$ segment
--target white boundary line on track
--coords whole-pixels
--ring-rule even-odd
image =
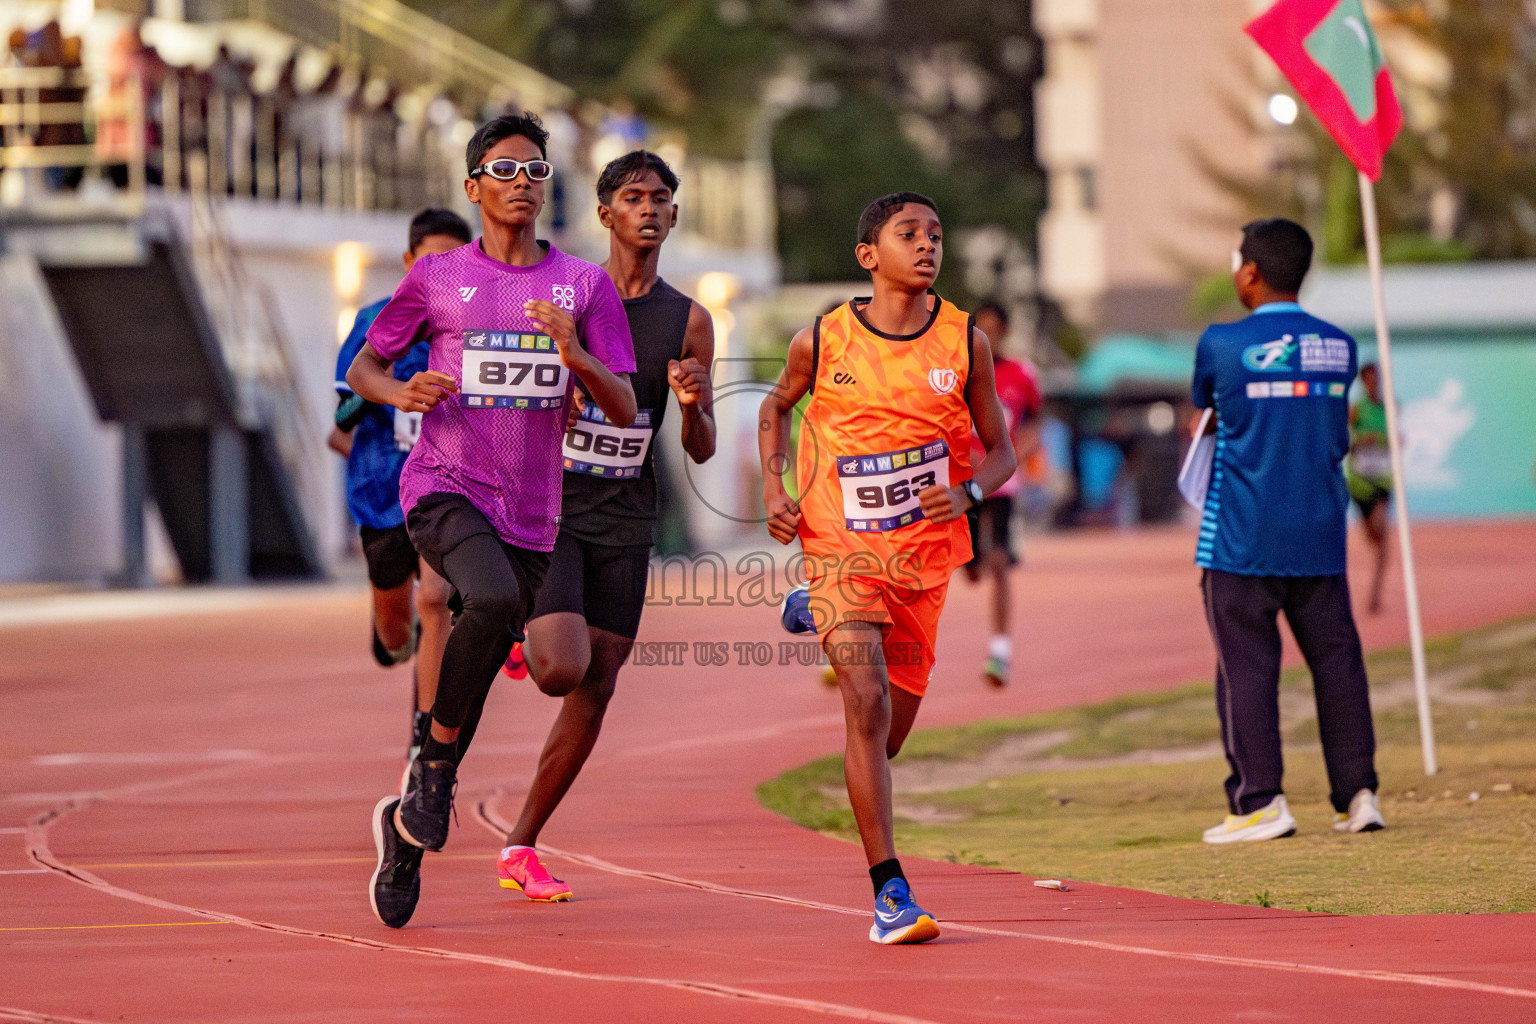
[[[165,587],[142,590],[81,591],[0,599],[0,629],[48,625],[134,621],[151,618],[235,613],[281,607],[299,600],[318,598],[346,598],[365,593],[362,583],[330,581],[324,583],[236,587]]]
[[[936,1024],[930,1020],[798,997],[779,995],[705,981],[605,974],[544,966],[506,958],[421,946],[404,946],[355,936],[317,931],[187,906],[115,886],[88,871],[65,864],[54,856],[48,842],[48,829],[61,818],[82,809],[85,804],[70,803],[39,814],[27,828],[27,852],[36,864],[69,880],[105,894],[137,903],[267,932],[324,940],[338,944],[438,959],[478,964],[565,979],[645,985],[763,1005],[769,1005],[882,1024]],[[76,1022],[64,1017],[22,1017],[22,1021],[63,1021],[67,1024],[96,1024],[100,1022]]]
[[[65,1016],[57,1014],[26,1010],[10,1007],[0,1006],[0,1021],[15,1022],[22,1024],[105,1024],[105,1022]]]
[[[1525,999],[1536,999],[1536,991],[1444,977],[1378,970],[1339,968],[1296,962],[1160,949],[1040,933],[1025,932],[943,921],[944,929],[1136,955],[1213,964],[1457,990]],[[828,903],[739,888],[657,872],[625,867],[590,855],[575,853],[540,844],[539,849],[559,858],[618,876],[646,879],[730,896],[798,906],[838,914],[865,917],[870,912]],[[510,828],[493,816],[488,806],[500,793],[476,803],[475,816],[481,824],[501,838]]]

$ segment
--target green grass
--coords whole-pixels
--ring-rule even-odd
[[[1423,776],[1412,699],[1379,709],[1375,717],[1386,831],[1361,835],[1336,835],[1304,671],[1286,674],[1287,794],[1299,824],[1299,836],[1281,841],[1214,847],[1199,843],[1200,830],[1220,820],[1225,763],[1219,757],[1164,764],[1114,764],[1114,759],[1138,750],[1197,747],[1219,737],[1209,685],[1033,716],[917,733],[901,759],[971,760],[1014,737],[1050,732],[1068,734],[1044,755],[1111,762],[1056,771],[1027,771],[944,793],[898,796],[898,808],[914,804],[958,820],[929,825],[897,817],[897,844],[904,853],[961,863],[996,865],[1036,876],[1073,879],[1231,903],[1344,913],[1453,913],[1536,911],[1536,658],[1536,619],[1433,641],[1429,648],[1431,670],[1457,682],[1434,711],[1442,772],[1429,780]],[[857,838],[842,787],[842,757],[833,755],[793,770],[758,787],[761,802],[805,826],[852,841]],[[1368,659],[1378,701],[1402,689],[1410,668],[1405,650]]]

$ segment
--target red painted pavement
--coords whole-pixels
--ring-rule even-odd
[[[373,863],[367,812],[399,778],[408,677],[371,666],[362,593],[321,590],[278,596],[248,611],[9,628],[0,632],[0,689],[5,705],[0,820],[0,1021],[799,1021],[838,1019],[899,1021],[1536,1020],[1536,965],[1530,916],[1347,918],[1221,906],[1084,884],[1059,894],[998,870],[909,861],[917,893],[946,923],[942,940],[924,947],[884,948],[868,943],[870,889],[856,848],[800,830],[756,805],[753,784],[841,745],[840,703],[802,669],[738,667],[630,667],[594,760],[544,835],[552,866],[577,892],[572,904],[534,905],[494,884],[495,824],[513,816],[555,705],[525,684],[499,683],[461,778],[458,827],[444,853],[427,857],[422,901],[410,928],[392,932],[371,918],[365,888]],[[939,667],[920,726],[1013,714],[1205,679],[1211,662],[1186,531],[1040,539],[1019,582],[1018,679],[1009,691],[988,691],[973,676],[987,630],[980,593],[957,582],[944,620]],[[1536,612],[1536,522],[1418,529],[1426,625],[1431,634]],[[642,640],[782,641],[773,613],[761,607],[651,607]],[[1399,590],[1387,616],[1361,619],[1368,647],[1404,642]]]

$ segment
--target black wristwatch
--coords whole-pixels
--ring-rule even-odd
[[[965,480],[961,486],[969,499],[972,507],[978,507],[983,501],[984,495],[979,485],[974,479]]]

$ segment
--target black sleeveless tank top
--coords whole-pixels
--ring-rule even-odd
[[[566,436],[561,528],[586,541],[612,546],[653,543],[657,511],[657,490],[654,463],[656,438],[660,436],[670,392],[667,376],[669,360],[681,359],[692,300],[660,278],[646,295],[623,301],[633,340],[636,372],[630,377],[640,415],[637,427],[648,413],[652,437],[637,476],[623,480],[578,469],[583,463],[580,453],[572,450],[573,435]],[[588,438],[579,438],[577,443],[592,445]]]

